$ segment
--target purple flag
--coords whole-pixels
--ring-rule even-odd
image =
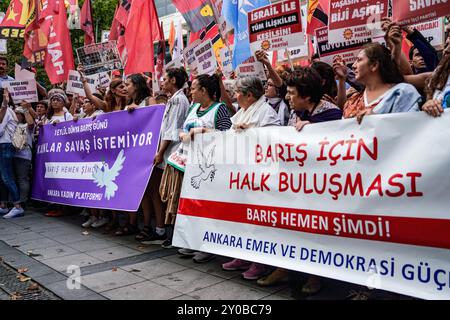
[[[47,125],[42,128],[38,141],[34,172],[32,199],[74,206],[129,211],[137,211],[148,183],[153,167],[153,160],[157,151],[164,108],[163,104],[138,109],[131,113],[125,111],[115,112],[97,116],[95,120],[91,118],[60,123],[55,126]]]

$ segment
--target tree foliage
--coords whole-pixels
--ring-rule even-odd
[[[109,30],[111,25],[115,10],[118,0],[92,0],[92,6],[94,25],[94,30],[97,42],[101,40],[101,34],[102,30]],[[9,61],[10,73],[12,76],[14,72],[14,63],[20,63],[22,55],[24,43],[23,39],[8,39],[7,44],[8,50],[7,57]],[[76,64],[77,55],[76,54],[76,48],[80,47],[84,45],[84,32],[81,30],[70,30],[73,52]],[[48,87],[50,84],[47,76],[42,66],[37,66],[37,79]],[[10,1],[6,0],[2,0],[0,3],[0,12],[6,12],[9,5]],[[79,0],[80,9],[85,0]]]

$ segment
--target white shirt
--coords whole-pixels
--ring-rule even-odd
[[[0,143],[11,143],[17,124],[17,118],[13,110],[9,107],[8,106],[4,117],[2,122],[0,124]]]
[[[265,101],[265,97],[263,95],[261,98],[245,110],[242,107],[231,119],[234,128],[239,125],[245,124],[251,127],[281,126],[281,125],[279,116],[271,106]]]
[[[65,114],[61,116],[55,116],[54,114],[50,120],[50,123],[54,123],[56,121],[62,122],[69,121],[73,120],[73,116],[68,112],[65,113]]]

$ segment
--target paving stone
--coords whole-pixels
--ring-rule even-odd
[[[28,232],[21,232],[17,234],[16,235],[14,238],[11,238],[7,241],[5,242],[13,242],[15,243],[19,241],[22,243],[28,242],[31,240],[41,239],[45,237],[40,234],[32,231]]]
[[[38,249],[56,246],[61,244],[53,240],[44,237],[42,238],[31,240],[29,240],[24,243],[18,242],[20,243],[20,247],[18,247],[19,250],[26,253],[28,251],[32,251],[36,249]],[[12,246],[15,243],[11,243]]]
[[[121,288],[104,292],[101,294],[108,298],[114,300],[164,300],[171,299],[180,295],[181,294],[177,291],[161,286],[151,281],[146,281],[141,283],[135,284]]]
[[[56,271],[54,271],[52,272],[41,276],[33,277],[33,280],[39,283],[43,286],[45,287],[50,284],[62,281],[66,281],[68,277]]]
[[[259,290],[248,287],[234,282],[229,281],[225,281],[215,285],[199,290],[187,294],[195,299],[208,300],[258,300],[270,295],[269,293]]]
[[[93,251],[87,251],[86,254],[87,254],[98,259],[105,261],[110,261],[123,258],[134,256],[141,254],[141,252],[129,248],[124,246],[117,246],[115,247],[111,247],[106,249],[102,249]]]
[[[29,270],[23,274],[27,275],[29,277],[34,278],[56,272],[53,269],[37,261],[32,260],[34,261],[30,263],[23,264],[19,267],[28,269]]]
[[[226,281],[222,278],[214,276],[195,270],[187,269],[182,271],[159,277],[151,280],[156,283],[178,291],[185,294],[191,292],[202,289],[221,282]]]
[[[115,270],[117,271],[110,270],[98,273],[87,275],[81,277],[81,283],[96,292],[101,292],[118,288],[131,285],[137,283],[145,281],[146,280],[133,274],[120,269]]]
[[[70,255],[66,256],[43,260],[41,261],[45,264],[56,270],[66,272],[68,266],[75,265],[80,267],[97,264],[103,262],[84,253],[79,254]]]
[[[64,244],[68,244],[85,240],[91,239],[95,239],[94,235],[88,234],[86,235],[82,233],[88,230],[83,230],[79,229],[81,230],[71,232],[69,233],[64,233],[66,234],[52,236],[52,239],[60,243]]]
[[[165,257],[164,259],[174,263],[180,264],[192,269],[194,269],[220,277],[224,279],[231,279],[239,276],[243,271],[227,271],[222,269],[222,263],[230,261],[230,258],[224,258],[219,256],[213,260],[208,262],[199,264],[194,262],[191,258],[182,256],[178,254],[173,256]]]
[[[58,236],[70,233],[78,232],[81,228],[79,228],[68,226],[63,226],[52,229],[42,230],[38,232],[40,234],[44,236],[49,238],[53,238],[54,236]]]
[[[42,260],[65,256],[80,253],[80,252],[70,247],[61,244],[56,246],[31,250],[32,252],[33,258],[37,260]]]
[[[19,248],[23,246],[28,245],[34,242],[34,241],[43,240],[44,238],[44,241],[49,240],[51,240],[34,232],[30,232],[34,234],[34,235],[38,235],[33,239],[29,239],[20,237],[20,234],[16,234],[15,238],[10,239],[6,241],[9,245],[15,248]]]
[[[139,276],[150,280],[159,277],[181,271],[187,269],[184,266],[160,259],[152,260],[136,264],[126,266],[121,268],[127,271],[135,270],[139,270],[141,272],[133,272]]]
[[[83,298],[93,294],[95,292],[93,292],[84,286],[81,285],[80,289],[69,289],[66,281],[61,281],[53,283],[47,285],[46,288],[63,299],[66,300],[82,300]]]
[[[71,243],[68,246],[77,250],[81,252],[91,251],[110,248],[116,246],[116,244],[108,240],[103,239],[93,238],[94,239],[89,239]]]

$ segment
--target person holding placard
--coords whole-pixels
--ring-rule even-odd
[[[413,86],[404,82],[404,78],[397,64],[392,58],[390,50],[378,43],[371,43],[364,46],[364,50],[361,50],[353,67],[357,81],[365,86],[364,90],[354,95],[344,103],[344,118],[359,117],[360,120],[365,114],[382,113],[389,113],[413,111],[418,111],[421,96]],[[336,75],[345,77],[347,72],[344,65]]]
[[[20,107],[16,107],[14,111],[15,111],[18,121],[18,126],[23,127],[26,132],[27,140],[24,148],[15,152],[13,164],[13,170],[16,182],[18,186],[20,195],[20,200],[23,206],[27,202],[30,189],[30,180],[32,164],[33,133],[35,125],[34,120],[30,112],[32,108],[30,103],[23,102]]]
[[[14,180],[13,171],[13,158],[16,151],[12,141],[18,121],[13,109],[12,98],[7,89],[0,88],[0,177],[3,183],[0,187],[0,215],[4,215],[3,218],[8,219],[23,216],[24,211],[21,205],[20,194],[18,187]],[[10,211],[7,206],[8,198],[5,188],[8,191],[12,199],[14,206]]]

